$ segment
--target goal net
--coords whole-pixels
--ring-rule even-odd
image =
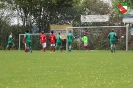
[[[74,41],[72,46],[73,50],[84,50],[83,42],[82,44],[81,41],[82,43],[81,39],[83,36],[85,32],[88,38],[88,42],[89,50],[109,50],[110,48],[110,43],[108,37],[109,31],[110,33],[113,28],[117,34],[117,35],[119,39],[120,40],[116,42],[116,46],[117,50],[127,50],[128,48],[128,37],[131,38],[128,35],[128,27],[126,26],[90,26],[86,27],[67,27],[67,31],[68,30],[72,29],[73,30],[73,34],[75,37]]]
[[[133,48],[133,38],[130,33],[130,30],[128,30],[128,26],[89,26],[87,27],[67,27],[66,30],[66,35],[68,32],[68,30],[72,30],[74,37],[75,37],[74,40],[72,47],[73,50],[84,50],[83,42],[82,44],[81,41],[82,43],[81,38],[83,37],[84,33],[86,33],[88,38],[88,42],[89,50],[108,50],[110,49],[110,45],[108,37],[109,31],[110,33],[113,28],[117,34],[117,35],[119,39],[120,40],[116,42],[116,49],[119,50],[132,50]],[[32,39],[31,37],[32,42],[32,46],[31,44],[33,50],[41,50],[42,48],[41,43],[40,45],[39,37],[40,33],[36,33],[38,34],[32,34]],[[24,46],[23,42],[24,34],[19,34],[19,45],[18,49],[20,50],[24,50]],[[47,45],[46,49],[49,50],[50,46],[49,39],[48,40],[49,33],[45,33],[47,37]],[[66,50],[68,49],[68,45],[67,44],[66,39],[64,39],[63,44],[63,49]]]

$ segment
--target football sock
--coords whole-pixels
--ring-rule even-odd
[[[52,51],[52,45],[50,48],[50,51]]]
[[[27,52],[28,52],[28,49],[24,50]]]
[[[54,47],[57,49],[58,49],[58,46]]]
[[[32,48],[30,46],[30,51],[32,51]]]
[[[42,51],[44,51],[44,48],[42,48]]]
[[[87,50],[89,50],[89,47],[87,45]]]
[[[5,50],[9,49],[8,48],[8,46],[7,46]]]
[[[111,51],[113,47],[112,48],[112,44],[110,47]]]
[[[70,48],[68,48],[68,51],[70,51]]]
[[[88,50],[88,46],[86,46],[86,50]]]
[[[53,52],[55,52],[56,48],[55,50],[55,46]]]
[[[71,48],[69,48],[69,51],[71,51]]]
[[[114,47],[114,53],[116,49]]]
[[[44,53],[45,52],[45,48],[43,48]]]
[[[61,46],[60,51],[62,51],[62,47]]]

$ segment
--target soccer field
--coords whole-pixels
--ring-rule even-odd
[[[44,52],[38,51],[33,51],[33,53],[26,53],[23,51],[9,51],[5,52],[0,50],[0,88],[133,88],[133,55],[132,57],[133,52],[131,51],[116,51],[116,53],[112,53],[108,50],[109,51],[101,50],[97,50],[95,51],[73,51],[70,53],[66,52],[66,51],[62,52],[56,51],[55,53],[51,53],[48,51]]]

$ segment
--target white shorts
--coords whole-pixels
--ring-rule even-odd
[[[55,44],[51,44],[51,46],[55,46]]]
[[[85,43],[84,42],[84,46],[87,46],[89,44]]]
[[[46,47],[46,43],[42,43],[42,47]]]
[[[24,44],[26,48],[26,43],[24,43]]]

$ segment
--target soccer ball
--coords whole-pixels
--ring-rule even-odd
[[[121,38],[124,38],[124,36],[121,36]]]

